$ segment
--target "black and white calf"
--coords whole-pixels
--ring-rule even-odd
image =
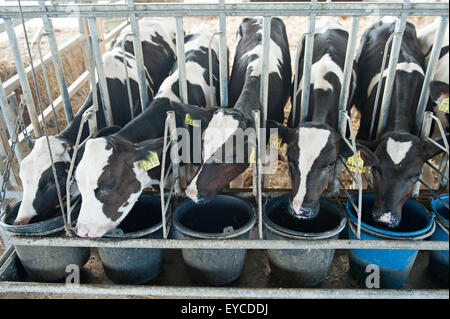
[[[229,84],[229,100],[231,108],[220,108],[211,115],[210,111],[196,112],[203,123],[207,123],[205,129],[202,125],[202,159],[200,168],[186,189],[186,195],[197,203],[213,198],[217,193],[248,168],[249,164],[249,150],[254,142],[254,123],[251,110],[260,110],[260,83],[262,71],[262,18],[246,18],[241,22],[237,35],[237,43],[235,47],[233,68]],[[281,19],[273,18],[271,22],[269,73],[269,90],[268,119],[282,119],[284,106],[289,96],[291,76],[291,65],[288,41],[284,24]],[[238,147],[242,156],[238,156]],[[236,135],[243,133],[240,137]],[[236,144],[232,141],[236,139]]]
[[[357,106],[361,113],[361,125],[357,137],[360,143],[364,143],[367,148],[360,150],[366,166],[372,166],[371,170],[373,178],[375,201],[372,211],[374,221],[391,228],[398,227],[401,221],[401,214],[403,205],[412,192],[413,187],[420,175],[422,167],[425,161],[438,154],[441,150],[431,143],[420,140],[415,131],[415,120],[417,105],[424,77],[425,60],[417,39],[415,28],[412,24],[407,23],[402,42],[396,73],[386,126],[376,140],[375,135],[369,136],[370,125],[384,48],[386,42],[395,29],[395,23],[390,19],[383,19],[368,28],[362,36],[360,49],[357,55],[357,60],[359,72]],[[376,117],[378,122],[379,111]],[[386,76],[387,70],[382,75]]]
[[[23,199],[15,223],[20,224],[27,224],[33,217],[38,215],[40,219],[44,219],[52,213],[58,204],[57,191],[52,172],[49,153],[45,137],[36,140],[35,145],[30,154],[21,161],[19,173],[23,187]],[[124,60],[120,44],[124,35],[130,30],[124,29],[118,37],[111,49],[103,55],[103,60],[113,116],[114,125],[122,126],[131,120],[125,78],[124,61],[125,60],[130,80],[133,105],[136,115],[141,111],[138,89],[136,62],[134,56],[130,52],[131,42],[127,41],[125,47],[127,52]],[[169,72],[174,62],[175,23],[173,19],[164,19],[144,18],[139,23],[144,57],[147,74],[147,88],[150,100],[153,96],[153,92],[157,90],[163,79]],[[55,163],[59,184],[61,188],[62,195],[65,196],[65,185],[73,147],[75,143],[83,112],[92,105],[92,95],[91,92],[83,105],[67,128],[58,135],[49,137],[53,159]],[[100,129],[106,126],[99,93],[99,110],[97,114],[97,127]],[[85,139],[89,133],[87,124],[84,125],[81,141]],[[78,194],[77,186],[73,186],[72,195]]]
[[[299,110],[296,115],[294,128],[289,128],[277,122],[269,122],[268,127],[276,127],[284,143],[288,143],[287,152],[290,175],[292,179],[292,188],[291,213],[298,218],[307,219],[315,217],[319,211],[319,199],[327,187],[329,179],[333,172],[338,155],[342,150],[346,150],[346,146],[337,131],[339,108],[339,98],[342,87],[344,66],[348,36],[348,32],[333,18],[325,17],[317,21],[315,30],[310,85],[310,97],[307,118],[301,124]],[[299,68],[299,89],[292,94],[297,94],[297,107],[300,111],[303,74],[304,49],[301,49]],[[356,84],[355,68],[353,70],[350,92],[352,97]],[[291,124],[292,111],[288,123]]]
[[[208,107],[215,106],[219,100],[220,87],[219,78],[219,62],[218,58],[219,48],[219,42],[217,37],[212,38],[215,33],[204,24],[194,30],[192,34],[185,36],[185,42],[184,46],[185,56],[185,64],[187,85],[188,97],[188,103],[202,107]],[[170,75],[165,79],[156,96],[169,98],[171,101],[180,102],[179,82],[180,80],[178,63],[175,62]],[[210,39],[211,41],[212,69],[212,85],[213,105],[211,105],[211,98],[209,74],[209,67],[208,50]]]
[[[105,137],[88,140],[84,154],[77,168],[75,175],[83,200],[76,228],[77,235],[83,237],[100,237],[112,230],[125,218],[134,205],[144,188],[159,183],[161,169],[159,165],[148,170],[140,164],[150,152],[161,161],[162,139],[164,132],[164,125],[167,111],[176,111],[190,114],[193,119],[198,119],[197,112],[202,109],[197,106],[179,104],[179,68],[175,65],[170,76],[165,79],[151,105],[141,114],[115,134]],[[187,82],[189,101],[203,107],[210,106],[210,98],[208,56],[208,44],[213,34],[211,30],[202,27],[194,34],[186,36],[185,49]],[[218,40],[214,38],[212,43],[213,57],[213,94],[217,95],[220,91],[218,85],[219,70],[217,57],[218,51]],[[183,127],[185,118],[177,116],[177,127]],[[210,114],[215,110],[209,110]]]

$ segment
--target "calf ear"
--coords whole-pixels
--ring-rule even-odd
[[[153,152],[157,154],[159,162],[161,162],[162,156],[162,152],[164,141],[164,137],[159,137],[161,138],[151,139],[138,143],[134,144],[134,148],[133,159],[134,162],[143,160],[147,158],[151,152]]]
[[[449,84],[439,81],[434,81],[430,82],[430,97],[434,103],[438,105],[441,103],[444,98],[449,97]]]
[[[423,152],[424,160],[427,160],[432,158],[443,152],[444,151],[435,144],[429,141],[422,141],[423,148]],[[446,147],[442,138],[439,139],[435,141],[435,142],[443,147]],[[448,144],[449,138],[449,134],[446,134],[447,145]]]
[[[179,103],[171,101],[171,107],[175,112],[177,117],[179,117],[182,122],[186,124],[186,115],[188,114],[190,119],[195,120],[201,120],[201,127],[205,128],[207,124],[208,124],[212,117],[214,112],[220,108],[213,107],[207,108],[209,109],[198,107],[200,106]]]
[[[364,166],[369,167],[373,166],[378,165],[379,160],[375,153],[371,149],[374,143],[365,141],[358,141],[357,139],[356,144],[357,151],[359,151],[364,162]],[[341,137],[340,144],[339,155],[346,159],[354,155],[353,151],[345,141]]]
[[[289,144],[293,139],[294,138],[296,129],[292,129],[276,121],[271,120],[267,120],[266,125],[266,143],[269,141],[270,135],[276,129],[278,133],[278,136],[281,137],[283,145],[285,143]]]

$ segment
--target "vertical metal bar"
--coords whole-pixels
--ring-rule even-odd
[[[174,189],[176,194],[180,195],[182,193],[180,185],[180,179],[179,181],[180,172],[179,165],[180,161],[178,153],[177,142],[178,140],[176,123],[174,111],[169,111],[168,113],[172,114],[169,121],[169,125],[171,144],[171,153],[172,172],[175,182]]]
[[[9,43],[13,54],[16,66],[17,73],[19,77],[20,82],[28,112],[33,128],[34,134],[36,138],[42,136],[43,132],[38,120],[36,109],[36,106],[34,102],[27,76],[25,70],[18,44],[13,25],[11,19],[7,18],[3,18],[6,31],[9,39]]]
[[[304,34],[297,43],[296,49],[295,60],[295,70],[294,77],[292,106],[291,113],[292,114],[291,121],[291,127],[294,127],[296,115],[297,115],[297,102],[298,82],[298,78],[299,74],[298,70],[299,66],[299,60],[302,47],[302,43],[305,36]]]
[[[314,41],[314,36],[316,16],[313,12],[309,18],[309,22],[305,40],[305,49],[303,70],[302,79],[303,80],[302,87],[301,103],[300,118],[300,123],[306,120],[308,113],[309,106],[309,102],[311,71]],[[312,3],[316,3],[316,0],[312,1]]]
[[[220,104],[223,108],[228,106],[228,54],[226,34],[226,18],[225,13],[219,13],[219,31],[221,32],[219,42],[219,65],[220,87]],[[219,4],[221,7],[225,7],[225,0],[219,0]]]
[[[215,106],[214,103],[214,94],[215,96],[213,81],[213,72],[212,55],[212,51],[211,46],[215,36],[221,34],[220,30],[219,32],[214,32],[209,41],[208,50],[208,59],[209,79],[210,99],[210,106]]]
[[[41,33],[38,38],[37,43],[38,50],[40,59],[41,62],[43,75],[49,100],[50,100],[50,104],[51,106],[55,125],[58,135],[60,132],[57,119],[57,115],[55,111],[54,104],[54,102],[51,91],[47,75],[46,68],[43,58],[41,48],[41,41],[42,37],[46,35],[48,36],[47,34],[43,34]]]
[[[415,124],[416,132],[419,132],[422,119],[424,115],[426,105],[428,101],[429,95],[429,84],[434,77],[436,70],[437,64],[439,57],[445,34],[446,28],[448,24],[448,17],[440,17],[439,28],[434,40],[432,49],[424,80],[420,97],[418,104]]]
[[[255,156],[256,162],[254,165],[254,169],[256,169],[256,181],[254,179],[253,182],[254,184],[256,182],[256,200],[257,204],[258,224],[258,230],[259,238],[263,240],[262,221],[262,181],[260,152],[261,148],[260,123],[261,123],[260,116],[260,110],[253,110],[253,116],[255,123],[256,147]]]
[[[263,50],[262,65],[261,86],[260,93],[260,101],[262,108],[262,122],[260,126],[261,127],[265,128],[267,119],[268,97],[268,90],[269,78],[268,69],[270,57],[270,44],[271,38],[270,40],[271,28],[271,17],[267,17],[263,17],[262,44]]]
[[[165,173],[167,149],[167,144],[170,143],[170,139],[168,143],[168,141],[169,121],[172,113],[168,112],[165,120],[164,133],[163,137],[164,139],[162,151],[161,166],[160,185],[160,194],[161,210],[162,218],[163,238],[166,239],[166,233],[167,235],[166,226],[166,210],[165,195],[164,197],[165,191]]]
[[[134,114],[132,96],[128,71],[128,65],[127,61],[125,48],[125,44],[127,37],[133,35],[132,33],[127,33],[123,38],[121,45],[122,55],[124,59],[124,70],[125,74],[127,91],[128,97],[129,106],[131,119],[135,118],[134,117]],[[143,102],[142,95],[141,97],[141,103]],[[142,108],[144,107],[141,104]]]
[[[96,74],[94,58],[92,54],[92,43],[91,38],[89,35],[86,47],[86,51],[88,59],[87,62],[89,70],[90,76],[90,90],[92,94],[92,100],[94,111],[88,120],[89,130],[91,134],[98,132],[97,121],[97,112],[99,108],[98,105],[98,96],[96,78],[95,74]]]
[[[393,40],[389,62],[388,71],[385,84],[380,112],[380,116],[377,128],[377,138],[380,136],[384,128],[385,128],[389,112],[389,106],[391,99],[393,90],[393,86],[396,72],[396,68],[398,60],[402,42],[403,35],[405,28],[406,24],[407,14],[403,13],[400,18],[397,18],[395,29],[395,34]]]
[[[344,124],[345,119],[342,115],[341,111],[346,111],[348,100],[349,95],[352,72],[353,71],[354,55],[356,45],[356,41],[360,18],[361,17],[352,17],[351,31],[350,32],[347,44],[346,54],[344,68],[344,75],[343,82],[340,94],[339,103],[339,113],[338,128],[338,132],[344,137],[346,136],[346,132],[341,129]],[[342,167],[341,161],[337,161],[336,164],[333,179],[333,181],[330,192],[334,194],[338,191],[339,187],[338,179],[340,179]]]
[[[188,96],[186,75],[185,60],[184,44],[184,40],[183,17],[176,17],[176,38],[177,60],[179,73],[179,91],[180,99],[182,103],[188,104]],[[185,167],[186,173],[185,178],[186,176],[186,183],[192,179],[192,167],[191,163],[186,163]]]
[[[19,109],[17,103],[16,97],[14,92],[12,92],[7,98],[7,102],[6,107],[9,115],[12,120],[12,125],[15,126],[16,124],[17,114],[18,116],[17,112]],[[14,150],[18,162],[22,161],[23,157],[24,157],[19,145],[17,145]],[[10,134],[11,142],[12,140],[13,135]],[[15,134],[14,130],[13,134]]]
[[[13,121],[14,117],[14,114],[9,113],[9,105],[7,101],[6,96],[1,79],[0,80],[0,105],[3,117],[10,137],[11,137],[11,139],[14,134],[14,125]]]
[[[188,104],[188,96],[187,87],[186,74],[185,63],[184,40],[184,35],[183,22],[182,17],[176,17],[176,38],[177,60],[179,72],[179,89],[180,99],[182,103]]]
[[[92,49],[95,60],[100,87],[100,92],[103,103],[103,109],[105,116],[106,125],[109,126],[113,125],[113,117],[111,107],[110,98],[105,75],[102,57],[100,48],[99,41],[97,26],[95,18],[88,18],[88,24],[90,29]]]
[[[430,136],[432,123],[432,112],[428,111],[424,113],[422,128],[420,135],[421,140],[425,140],[426,138]],[[412,197],[414,198],[418,198],[420,193],[420,186],[421,184],[419,180],[415,185],[412,193]]]
[[[146,79],[146,73],[144,67],[144,61],[142,48],[142,44],[140,40],[140,36],[139,25],[135,14],[129,14],[130,24],[133,35],[133,41],[134,53],[136,61],[138,73],[138,81],[139,89],[142,111],[146,109],[149,103],[149,99],[147,90]],[[134,0],[128,0],[128,6],[131,12],[135,7]]]
[[[44,14],[42,17],[43,24],[46,32],[48,36],[49,45],[53,61],[54,68],[58,86],[61,93],[64,108],[67,121],[69,124],[73,118],[73,114],[71,106],[70,99],[65,79],[64,72],[59,54],[59,52],[51,20]],[[42,11],[46,11],[46,8],[44,0],[39,0],[40,7]]]

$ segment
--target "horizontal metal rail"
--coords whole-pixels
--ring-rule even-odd
[[[250,288],[228,287],[204,287],[150,286],[117,285],[111,286],[87,284],[74,285],[58,283],[48,283],[44,284],[20,282],[0,282],[0,291],[12,293],[44,293],[77,295],[142,296],[167,297],[192,298],[200,297],[207,298],[252,298],[275,299],[279,298],[294,299],[354,299],[357,295],[357,299],[448,299],[448,290],[444,289],[419,289],[415,290],[405,289],[340,289],[298,288]]]
[[[11,236],[10,239],[12,245],[41,246],[74,247],[98,247],[121,248],[157,248],[180,249],[387,249],[385,248],[393,249],[422,250],[449,250],[449,242],[445,241],[425,241],[403,240],[360,240],[328,239],[314,240],[316,239],[280,240],[210,240],[194,239],[190,240],[168,239],[135,239],[117,240],[93,239],[61,237],[40,237],[18,236]]]
[[[302,3],[281,2],[277,3],[265,3],[263,7],[259,4],[248,3],[202,4],[163,3],[136,4],[132,10],[127,4],[107,4],[52,5],[46,6],[46,11],[35,5],[23,7],[23,17],[28,18],[40,17],[44,14],[51,18],[78,17],[88,18],[107,17],[123,17],[135,13],[137,17],[146,16],[173,16],[177,17],[192,16],[216,16],[222,14],[226,16],[306,16],[313,14],[320,16],[396,16],[403,14],[410,16],[449,16],[448,3],[359,3]],[[15,4],[0,6],[1,17],[12,18],[20,18],[20,13]]]

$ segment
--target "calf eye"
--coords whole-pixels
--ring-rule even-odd
[[[113,188],[116,184],[116,182],[114,181],[112,182],[111,183],[104,186],[103,185],[103,190],[109,190]]]
[[[332,161],[327,167],[328,170],[331,170],[335,167],[336,161]]]

